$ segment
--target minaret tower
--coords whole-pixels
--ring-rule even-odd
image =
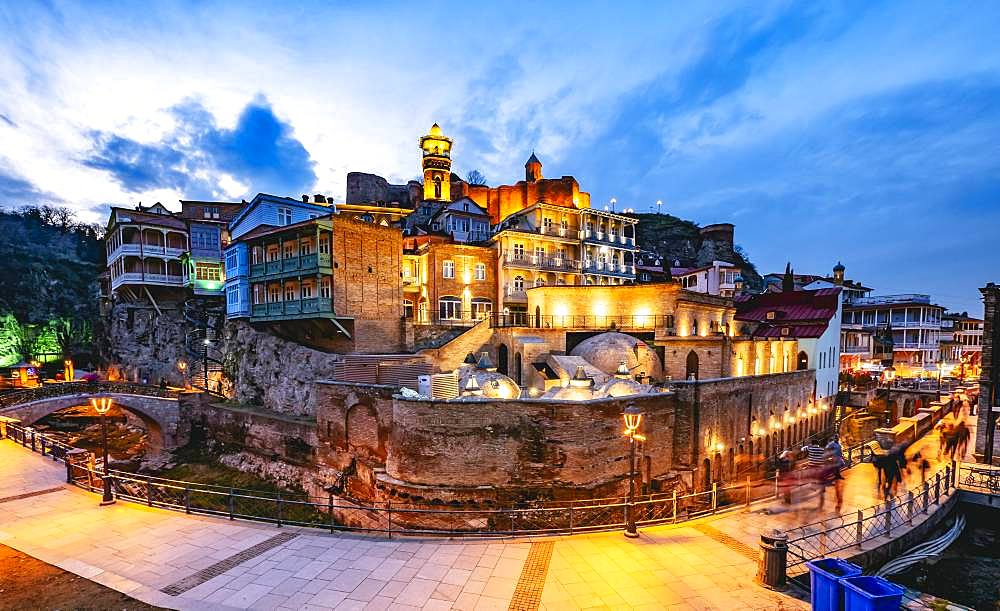
[[[441,128],[435,123],[431,128],[429,134],[421,137],[419,143],[422,153],[422,162],[424,182],[424,200],[446,202],[451,201],[450,193],[451,169],[451,149],[453,140],[443,135]]]

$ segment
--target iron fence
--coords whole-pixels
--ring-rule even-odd
[[[1000,495],[1000,468],[991,467],[984,465],[978,466],[964,465],[960,468],[959,477],[959,486],[963,488],[991,495]]]
[[[648,330],[664,329],[667,334],[674,334],[674,315],[571,315],[552,315],[530,314],[526,312],[512,312],[510,313],[494,313],[491,317],[491,326],[496,328],[519,327],[566,329],[617,329]]]
[[[860,548],[863,543],[883,536],[891,538],[893,530],[912,524],[915,516],[929,513],[931,505],[939,506],[941,502],[957,484],[956,465],[949,465],[937,472],[923,484],[886,500],[881,504],[797,527],[783,532],[788,538],[787,572],[790,577],[806,572],[805,562],[854,547]]]
[[[110,478],[115,498],[149,506],[196,514],[326,529],[375,532],[387,535],[509,536],[513,535],[573,533],[623,528],[629,502],[623,496],[567,501],[530,501],[494,508],[469,508],[446,504],[433,505],[395,502],[357,503],[330,495],[324,498],[301,494],[273,493],[175,480],[111,470],[107,473],[93,464],[90,453],[56,441],[31,428],[7,423],[0,430],[0,438],[6,437],[27,448],[65,463],[68,483],[98,494],[102,493],[105,477]],[[637,525],[646,526],[679,522],[777,497],[778,483],[775,478],[753,481],[748,477],[743,483],[723,485],[714,484],[711,490],[680,495],[674,492],[637,495],[633,502]]]

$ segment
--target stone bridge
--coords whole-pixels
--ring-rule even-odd
[[[149,434],[148,447],[151,454],[177,447],[178,443],[177,435],[179,420],[179,393],[153,387],[131,384],[103,383],[93,384],[72,383],[60,385],[50,385],[0,396],[0,416],[16,418],[24,425],[29,426],[48,415],[66,408],[88,404],[91,398],[98,396],[110,397],[116,405],[138,417],[144,424]]]

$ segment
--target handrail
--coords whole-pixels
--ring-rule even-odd
[[[588,532],[621,528],[629,502],[622,496],[566,501],[522,502],[510,507],[471,508],[442,505],[403,504],[393,501],[362,503],[329,495],[325,498],[305,494],[273,493],[190,482],[111,470],[106,473],[73,458],[73,448],[28,427],[4,423],[0,433],[25,447],[66,463],[68,482],[95,493],[103,492],[103,477],[111,478],[111,487],[117,498],[150,506],[192,513],[267,522],[279,525],[290,524],[336,530],[367,531],[387,534],[454,535],[486,537],[531,534]],[[633,503],[639,525],[650,525],[682,521],[776,497],[778,488],[775,478],[753,481],[724,485],[714,484],[711,490],[678,495],[674,493],[653,493],[639,496]]]

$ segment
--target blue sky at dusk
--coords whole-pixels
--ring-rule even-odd
[[[1000,278],[1000,5],[993,3],[495,3],[252,3],[6,3],[0,4],[0,205],[51,203],[71,206],[87,221],[104,220],[108,206],[162,201],[173,207],[180,198],[246,199],[259,191],[288,195],[326,193],[343,202],[346,172],[359,169],[402,181],[419,175],[417,139],[436,120],[455,141],[455,170],[481,169],[492,185],[520,180],[525,159],[536,150],[547,176],[574,175],[598,206],[615,196],[619,206],[647,210],[660,198],[667,212],[702,223],[735,222],[737,239],[762,272],[782,270],[788,259],[799,273],[825,273],[840,259],[849,275],[883,292],[928,292],[949,308],[981,313],[977,287]]]

